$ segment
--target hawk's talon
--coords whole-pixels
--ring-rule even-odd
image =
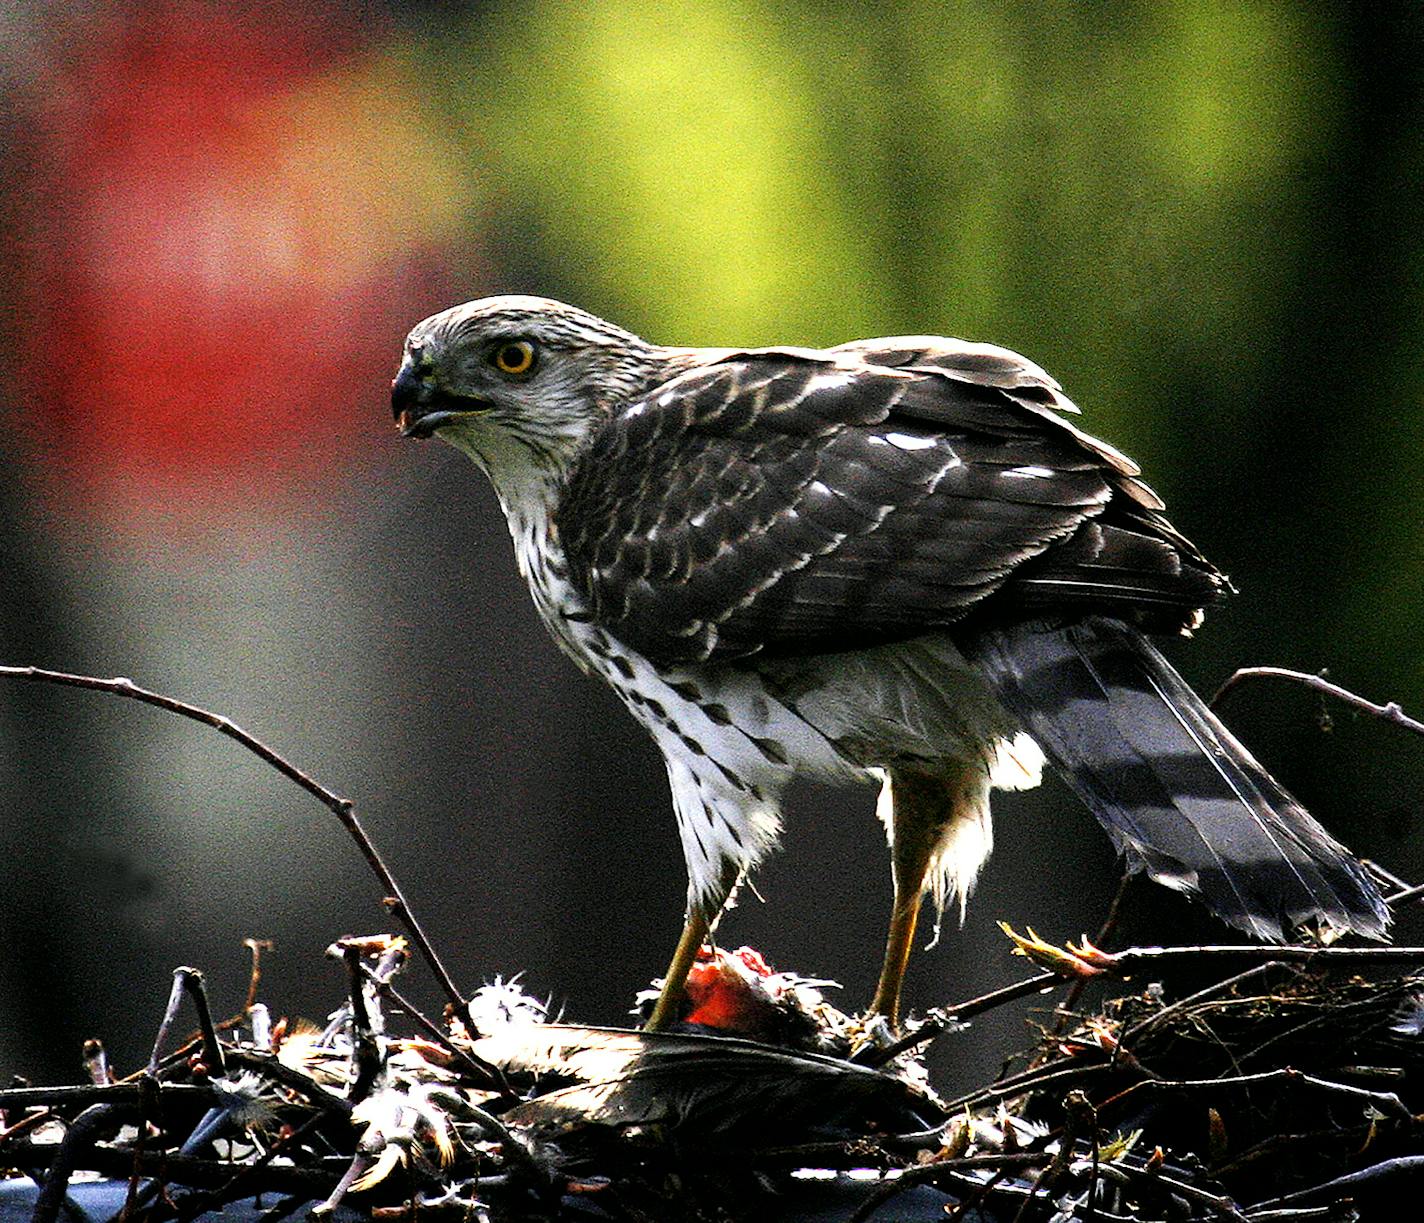
[[[1053,945],[1041,938],[1031,926],[1026,928],[1027,933],[1021,936],[1006,921],[999,921],[999,928],[1014,942],[1013,954],[1025,957],[1041,967],[1069,979],[1087,979],[1103,974],[1107,969],[1091,962],[1091,956],[1103,957],[1105,953],[1099,952],[1084,938],[1081,943],[1088,951],[1082,956],[1071,943],[1065,948]]]

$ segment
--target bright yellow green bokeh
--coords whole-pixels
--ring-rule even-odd
[[[684,7],[642,3],[602,6],[550,5],[536,23],[513,15],[478,30],[477,63],[464,111],[515,215],[536,216],[542,237],[591,302],[615,303],[638,314],[632,321],[671,341],[768,342],[799,316],[831,337],[852,322],[871,260],[856,249],[838,192],[825,190],[826,154],[813,95],[786,75],[797,54],[751,5],[715,4]]]
[[[514,274],[520,288],[559,294],[667,343],[821,343],[877,333],[936,332],[1006,343],[1055,372],[1087,413],[1087,424],[1138,457],[1173,504],[1231,496],[1232,480],[1269,462],[1277,428],[1324,430],[1322,421],[1262,418],[1281,379],[1305,378],[1298,336],[1331,303],[1314,299],[1318,265],[1342,292],[1337,249],[1351,241],[1313,211],[1336,208],[1360,85],[1345,29],[1321,7],[1249,1],[1118,3],[897,0],[877,5],[831,2],[771,6],[728,0],[508,4],[405,52],[430,91],[431,124],[447,126],[464,149],[471,246]],[[1418,498],[1409,478],[1372,481],[1359,511],[1400,556],[1417,554],[1415,518],[1390,508]],[[1396,401],[1417,412],[1410,385],[1379,380],[1346,413]],[[1207,439],[1218,459],[1188,468],[1178,460]],[[1419,446],[1413,427],[1381,418],[1407,451]],[[1375,591],[1398,576],[1370,573],[1351,588]],[[1344,471],[1319,450],[1322,473]]]
[[[1063,369],[1063,357],[1094,373],[1089,396],[1108,405],[1136,395],[1123,353],[1169,336],[1187,359],[1219,360],[1222,334],[1250,330],[1261,277],[1278,273],[1249,237],[1270,197],[1311,159],[1311,135],[1333,119],[1329,66],[1300,16],[1279,5],[1129,6],[899,3],[786,9],[743,3],[524,5],[467,25],[447,64],[447,105],[465,131],[479,193],[501,225],[529,230],[491,235],[503,249],[537,243],[572,295],[667,340],[702,342],[832,341],[868,331],[939,330],[1014,344]]]

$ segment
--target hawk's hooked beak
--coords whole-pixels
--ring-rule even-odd
[[[430,410],[433,389],[416,370],[416,364],[407,358],[400,365],[400,369],[390,386],[390,410],[402,437],[428,437],[440,426],[434,418],[440,414]]]
[[[418,371],[415,363],[406,358],[392,384],[391,393],[393,414],[402,436],[410,438],[428,438],[441,428],[486,406],[480,401],[449,395],[437,389],[432,380]]]
[[[414,363],[408,359],[403,362],[391,387],[392,412],[402,436],[420,438],[430,436],[442,422],[439,418],[447,414],[433,410],[434,391],[429,382],[418,373]]]

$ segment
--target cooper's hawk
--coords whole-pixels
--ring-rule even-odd
[[[990,847],[989,790],[1035,785],[1045,752],[1130,861],[1163,884],[1196,894],[1228,924],[1275,941],[1302,923],[1381,937],[1389,919],[1379,893],[1356,860],[1267,774],[1197,698],[1143,634],[1190,630],[1226,580],[1168,521],[1132,461],[1064,418],[1077,410],[1042,369],[1004,348],[935,337],[868,339],[831,348],[699,349],[657,346],[576,308],[545,299],[505,295],[467,303],[424,320],[408,335],[392,406],[405,436],[437,436],[469,454],[494,483],[538,611],[558,643],[586,671],[602,675],[663,752],[690,880],[686,925],[650,1024],[674,1019],[689,966],[732,889],[778,840],[780,798],[794,775],[884,778],[880,811],[890,842],[895,896],[885,961],[872,1008],[896,1022],[903,976],[923,895],[963,902]]]

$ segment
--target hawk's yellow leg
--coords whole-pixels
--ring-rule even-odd
[[[956,817],[952,797],[945,779],[897,770],[891,774],[891,793],[893,804],[890,833],[894,898],[882,970],[869,1013],[883,1015],[893,1028],[898,1026],[902,986],[913,943],[929,870],[948,824]]]
[[[688,915],[678,944],[666,973],[663,985],[652,1012],[644,1025],[644,1030],[658,1030],[666,1027],[677,1019],[686,981],[697,954],[707,937],[711,924],[701,906],[695,906]]]
[[[644,1030],[659,1030],[677,1021],[685,993],[686,982],[701,947],[705,943],[741,877],[741,866],[727,861],[713,891],[690,903],[682,933],[664,979],[664,983],[648,1020],[644,1025]]]

